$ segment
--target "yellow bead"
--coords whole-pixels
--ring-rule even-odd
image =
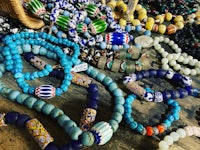
[[[108,4],[107,2],[107,6],[109,6],[113,11],[115,9],[116,5],[117,2],[115,0],[111,0]]]
[[[180,15],[179,15],[174,18],[174,22],[180,22],[184,21],[183,17]]]
[[[168,12],[168,13],[165,14],[165,19],[166,21],[170,21],[172,18],[172,14]]]
[[[145,28],[148,30],[152,30],[154,23],[152,22],[146,22]]]
[[[161,23],[158,27],[158,33],[163,34],[166,32],[166,26],[162,24]]]
[[[164,21],[164,16],[162,15],[157,15],[156,18],[156,23],[158,21],[159,24],[162,24]]]
[[[116,5],[117,7],[121,5],[122,4],[124,4],[123,0],[120,0],[116,2]]]
[[[132,15],[126,18],[123,18],[130,22],[132,22],[134,20],[134,16]]]
[[[140,24],[140,20],[136,19],[135,18],[132,22],[133,26],[141,25]]]
[[[199,11],[195,13],[195,16],[197,19],[200,18],[200,12]]]
[[[138,17],[139,20],[141,21],[145,19],[147,19],[147,15],[145,14],[140,14]]]
[[[147,10],[144,8],[143,8],[138,11],[139,16],[141,14],[145,14],[146,15],[147,14]]]
[[[147,20],[147,22],[151,22],[155,23],[155,22],[154,18],[150,17],[148,17]]]
[[[119,21],[120,26],[126,26],[126,22],[127,23],[125,19],[121,18]]]
[[[175,24],[178,30],[179,30],[183,29],[184,25],[184,23],[182,22],[176,22]]]
[[[142,5],[138,4],[136,5],[136,9],[134,10],[138,11],[143,8]]]

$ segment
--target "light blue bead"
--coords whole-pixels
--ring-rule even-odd
[[[62,110],[58,108],[54,108],[51,112],[51,114],[50,114],[53,119],[56,119],[60,116],[64,114],[63,110]]]
[[[20,104],[23,104],[27,97],[28,99],[29,95],[25,94],[21,93],[23,94],[19,94],[16,99],[16,102]]]
[[[179,120],[179,114],[178,113],[174,113],[173,116],[175,120]]]
[[[151,36],[151,31],[150,30],[146,30],[144,33],[144,35]]]
[[[92,78],[96,78],[96,77],[99,72],[95,69],[93,69],[90,74],[90,75]]]
[[[99,45],[102,50],[106,48],[107,45],[106,42],[101,42],[100,45]]]
[[[70,128],[75,127],[77,126],[75,122],[71,120],[69,120],[65,121],[65,123],[64,128],[66,133],[69,133],[70,129]]]
[[[81,143],[85,146],[92,146],[94,144],[95,140],[95,138],[92,132],[87,131],[83,133],[81,137]]]
[[[119,49],[118,45],[112,45],[112,50],[115,51]]]
[[[116,132],[119,126],[118,122],[115,120],[111,119],[109,122],[109,123],[112,128],[113,132]]]
[[[173,122],[175,120],[173,116],[174,115],[169,114],[165,117],[171,122]]]
[[[14,90],[10,92],[8,97],[11,101],[15,101],[18,96],[20,93],[21,92],[17,91]]]
[[[123,47],[123,49],[129,49],[130,46],[128,44],[124,44]]]
[[[119,124],[122,120],[122,114],[118,112],[113,112],[112,117],[112,119],[118,122]]]
[[[175,100],[172,104],[172,106],[179,106],[179,103],[176,101]]]
[[[47,115],[50,115],[51,111],[56,107],[54,105],[46,103],[42,108],[42,112]]]
[[[62,127],[64,126],[66,121],[71,119],[66,115],[64,114],[59,116],[58,116],[57,120],[58,124]]]
[[[106,87],[112,82],[114,81],[109,77],[105,77],[103,81],[102,82]]]
[[[123,96],[123,93],[121,89],[118,88],[116,89],[112,92],[114,96]]]
[[[173,99],[169,99],[167,102],[168,105],[170,105],[175,101]]]
[[[47,52],[47,49],[43,48],[45,47],[40,47],[39,51],[40,49],[39,53],[40,55],[45,56]]]
[[[56,34],[57,37],[62,38],[62,37],[63,32],[62,31],[58,31]]]
[[[103,80],[106,76],[106,75],[102,73],[98,73],[97,77],[95,78],[100,82],[104,81]]]
[[[124,105],[125,113],[130,114],[132,113],[132,109],[131,106],[129,104],[130,107],[125,107]]]
[[[88,75],[89,75],[94,68],[95,67],[93,67],[89,65],[88,64],[88,68],[86,72]]]
[[[166,125],[168,129],[171,125],[171,122],[167,119],[166,119],[162,122],[166,124]]]
[[[6,98],[8,98],[9,94],[12,90],[12,89],[5,87],[6,88],[2,88],[1,92],[2,94],[1,95]]]
[[[56,88],[56,96],[60,96],[63,92],[61,88]]]
[[[142,26],[141,25],[137,25],[135,29],[137,32],[140,32],[142,28]]]
[[[22,44],[22,48],[24,52],[31,52],[31,45],[29,44],[24,44],[23,46]]]
[[[125,119],[127,124],[129,125],[134,121],[133,118],[127,118]]]
[[[131,30],[131,25],[126,25],[125,28],[126,32],[130,32],[132,29]]]
[[[51,72],[53,69],[51,65],[47,64],[45,67],[45,69],[49,72]]]
[[[69,134],[72,140],[78,140],[79,136],[82,134],[82,130],[78,127],[72,127],[71,129],[70,127]]]
[[[125,101],[124,97],[120,96],[121,97],[115,97],[114,102],[115,104],[119,104],[123,105],[125,102]]]
[[[34,45],[32,47],[32,52],[37,55],[38,53],[39,55],[40,50],[40,46]]]
[[[64,16],[69,17],[70,15],[69,11],[66,11],[66,9],[63,13]]]
[[[117,104],[116,106],[115,104],[114,111],[121,113],[123,116],[124,112],[124,108],[123,105],[119,104]]]
[[[90,24],[91,20],[89,17],[85,17],[85,18],[84,22],[87,24]]]
[[[28,108],[32,109],[34,104],[37,100],[36,98],[32,97],[28,97],[24,102],[25,105],[29,107]]]
[[[125,112],[124,117],[125,120],[132,117],[130,113],[126,113]]]
[[[112,92],[119,87],[117,85],[115,82],[112,82],[107,86],[109,91]]]
[[[142,49],[142,46],[140,44],[136,43],[135,44],[135,45],[137,48]]]

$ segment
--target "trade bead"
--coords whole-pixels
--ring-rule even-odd
[[[64,126],[67,120],[71,120],[70,119],[67,115],[63,114],[61,115],[59,115],[57,119],[58,124],[62,127]]]
[[[69,134],[73,141],[74,140],[78,140],[79,136],[82,134],[82,130],[78,127],[73,127],[69,129]]]
[[[28,97],[24,102],[25,105],[29,107],[28,108],[32,109],[34,104],[37,100],[36,98],[32,97]]]
[[[50,115],[51,111],[56,107],[54,105],[46,103],[47,104],[43,105],[42,110],[43,113],[47,115]]]
[[[81,137],[81,141],[84,146],[92,146],[94,144],[95,138],[92,132],[88,131],[85,132],[84,131]]]
[[[111,119],[109,122],[109,123],[111,126],[114,134],[116,132],[119,126],[118,122],[115,120]]]
[[[20,114],[17,112],[10,112],[6,114],[5,117],[5,123],[10,124],[15,124]]]
[[[63,110],[62,110],[58,108],[54,108],[51,112],[50,114],[53,119],[57,119],[59,116],[64,114]]]

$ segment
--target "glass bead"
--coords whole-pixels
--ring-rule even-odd
[[[5,123],[8,124],[15,124],[20,114],[17,112],[10,112],[6,114],[5,117]]]
[[[179,140],[179,134],[175,132],[171,132],[170,135],[172,137],[175,142]]]
[[[185,138],[186,137],[186,133],[184,129],[180,128],[175,132],[180,135],[178,136],[181,138]]]
[[[20,114],[18,117],[18,118],[16,122],[17,125],[21,127],[25,127],[26,122],[30,120],[31,119],[30,116],[29,116],[26,114]]]

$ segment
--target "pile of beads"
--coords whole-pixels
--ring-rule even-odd
[[[155,50],[163,57],[161,61],[162,65],[162,69],[169,70],[169,69],[171,70],[170,66],[172,66],[175,71],[179,71],[181,73],[185,75],[196,75],[200,74],[200,62],[196,59],[192,59],[194,58],[186,53],[182,53],[181,54],[182,50],[178,45],[173,42],[175,41],[168,39],[170,38],[165,38],[161,36],[159,37],[154,37],[154,40],[153,45]],[[176,53],[169,53],[161,46],[160,42],[162,42],[169,45],[175,52]],[[187,67],[188,65],[192,67],[194,67],[194,69],[191,69]],[[182,64],[179,64],[180,63]]]
[[[191,83],[192,85],[192,80],[190,77],[184,76],[178,73],[175,73],[171,71],[159,69],[160,70],[151,69],[149,70],[145,70],[135,73],[131,74],[128,76],[124,77],[123,82],[127,88],[137,95],[141,98],[146,100],[147,101],[152,101],[159,102],[166,101],[169,99],[183,98],[189,95],[194,95],[195,90],[192,88]],[[164,78],[169,79],[177,83],[179,83],[183,84],[183,88],[179,88],[176,90],[168,90],[160,92],[154,92],[156,93],[149,92],[138,85],[135,81],[140,80],[144,78],[150,78],[148,77],[160,78]]]
[[[148,126],[144,127],[142,124],[138,123],[131,117],[132,111],[132,102],[136,99],[136,95],[132,94],[130,96],[129,94],[125,100],[124,108],[125,108],[124,118],[126,122],[130,127],[133,130],[135,130],[140,133],[144,135],[151,136],[152,136],[156,135],[161,134],[167,130],[171,125],[172,122],[179,119],[179,113],[181,109],[178,102],[172,99],[169,99],[164,102],[170,107],[171,111],[169,114],[167,114],[165,119],[161,123],[157,125],[152,127],[153,126]],[[148,89],[148,90],[152,91],[149,89]]]
[[[159,149],[157,150],[168,150],[170,145],[171,145],[175,142],[176,142],[180,139],[185,138],[187,136],[193,136],[193,135],[197,137],[200,137],[200,127],[192,126],[185,126],[187,127],[177,129],[176,132],[171,132],[170,135],[165,136],[164,139],[165,140],[160,141],[158,145],[159,145]]]

